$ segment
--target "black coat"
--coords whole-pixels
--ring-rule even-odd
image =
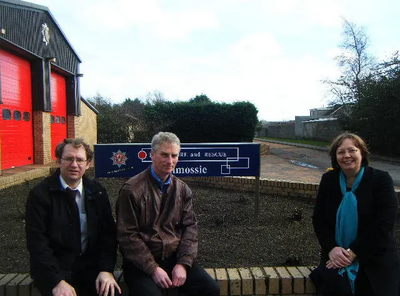
[[[27,245],[30,255],[30,275],[36,281],[46,285],[46,289],[52,289],[62,280],[68,280],[74,263],[80,255],[80,244],[76,245],[76,241],[80,241],[80,234],[72,230],[73,225],[71,212],[67,194],[62,188],[59,178],[60,173],[58,169],[57,172],[42,181],[30,191],[26,206],[26,225]],[[99,183],[84,176],[83,181],[88,230],[88,242],[84,257],[89,263],[100,271],[113,272],[115,266],[117,246],[115,222],[113,218],[107,192]]]
[[[356,240],[349,247],[358,257],[360,266],[365,272],[373,288],[376,295],[389,296],[399,296],[400,266],[400,258],[393,232],[398,212],[398,201],[394,191],[393,182],[390,175],[386,172],[369,167],[365,167],[364,175],[355,193],[357,199],[358,217],[358,231]],[[335,237],[336,214],[342,199],[342,195],[339,182],[339,170],[326,172],[322,177],[313,216],[313,223],[315,232],[322,249],[320,257],[324,260],[328,258],[328,253],[336,246]]]

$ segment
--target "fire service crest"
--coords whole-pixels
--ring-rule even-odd
[[[123,165],[126,165],[126,161],[129,159],[126,156],[126,152],[121,152],[121,150],[116,151],[118,152],[113,152],[112,151],[113,155],[110,159],[113,161],[113,165],[117,165],[119,168]]]

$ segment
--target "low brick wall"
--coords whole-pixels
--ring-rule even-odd
[[[229,295],[251,295],[255,296],[264,295],[268,295],[319,296],[316,292],[313,284],[309,278],[309,275],[313,267],[261,267],[239,268],[225,268],[205,269],[220,285],[221,292],[220,296]],[[0,274],[0,296],[39,296],[37,289],[33,287],[32,280],[28,274]],[[127,287],[123,280],[122,272],[117,270],[114,274],[120,285],[123,291],[123,296],[129,296]],[[167,290],[164,296],[188,296],[179,293],[177,289]]]
[[[316,198],[317,192],[320,185],[316,183],[306,183],[291,181],[260,179],[260,193],[291,197],[295,197]],[[191,184],[201,185],[205,187],[214,188],[219,188],[231,190],[235,190],[249,192],[255,192],[256,179],[253,177],[186,177],[184,178],[180,178]]]
[[[17,168],[3,171],[3,173],[0,177],[0,190],[9,187],[16,185],[38,178],[43,178],[50,175],[51,166],[31,166],[22,168]]]

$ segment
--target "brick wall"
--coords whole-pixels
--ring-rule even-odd
[[[75,138],[75,133],[76,135],[75,128],[76,122],[75,118],[77,118],[73,115],[68,115],[67,118],[67,137],[70,138]]]
[[[283,196],[296,197],[316,198],[316,195],[318,190],[319,184],[315,183],[306,183],[291,181],[260,179],[260,193],[265,194],[271,194]],[[181,178],[191,184],[198,184],[206,187],[239,190],[239,191],[254,192],[256,181],[254,177],[184,177],[186,178]]]
[[[79,138],[83,138],[86,142],[92,146],[97,143],[97,114],[90,109],[86,104],[82,103],[82,116],[75,117],[74,127],[75,133],[74,137]]]
[[[220,287],[220,296],[239,295],[250,295],[259,296],[263,295],[310,296],[318,296],[314,286],[309,277],[312,267],[299,267],[260,267],[238,268],[225,268],[205,269],[215,281],[217,281]],[[28,273],[23,274],[0,274],[0,295],[36,296],[39,295],[37,290],[33,285]],[[123,291],[122,296],[128,296],[129,292],[123,278],[122,271],[115,271],[114,275]],[[163,290],[163,296],[190,296],[180,293],[177,289]]]
[[[46,112],[38,111],[33,111],[33,121],[34,125],[33,129],[34,133],[34,164],[48,164],[52,162],[51,155],[51,119],[50,113]]]

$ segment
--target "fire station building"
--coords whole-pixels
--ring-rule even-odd
[[[35,164],[52,164],[55,160],[54,150],[57,144],[67,137],[80,137],[85,139],[88,143],[93,144],[97,142],[97,111],[85,100],[80,95],[79,79],[82,75],[79,69],[81,60],[71,45],[47,7],[18,0],[0,0],[0,171],[17,167]]]

